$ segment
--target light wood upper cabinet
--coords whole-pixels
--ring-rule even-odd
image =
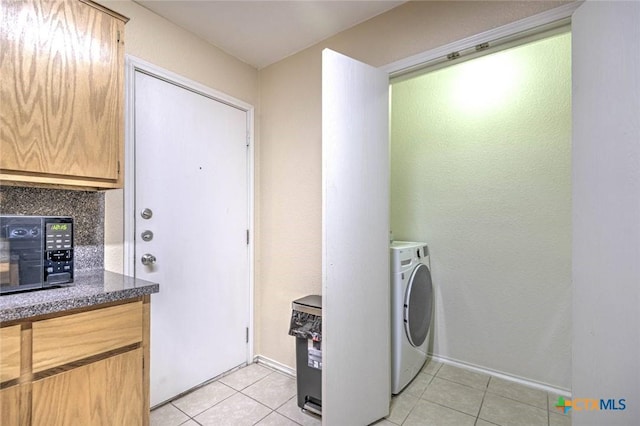
[[[124,123],[123,112],[124,68],[124,25],[127,19],[92,2],[77,0],[27,0],[2,2],[0,9],[0,157],[0,179],[3,183],[42,184],[88,188],[114,188],[122,186]]]

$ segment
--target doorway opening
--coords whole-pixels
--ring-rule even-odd
[[[453,64],[440,62],[428,68],[391,79],[391,230],[397,240],[424,241],[429,245],[435,294],[434,338],[431,349],[435,356],[565,391],[571,388],[571,109],[571,37],[569,26],[533,38],[522,40],[497,52]]]

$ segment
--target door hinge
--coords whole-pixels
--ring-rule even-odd
[[[246,230],[246,242],[248,246],[250,239],[249,233],[249,230]]]
[[[121,39],[121,31],[119,30],[117,30],[117,43],[120,43]]]
[[[246,339],[246,343],[250,342],[249,341],[249,329],[250,328],[246,327],[246,337],[245,335]]]
[[[117,173],[119,176],[121,168],[120,161],[119,159],[117,162]]]
[[[250,146],[250,142],[251,136],[249,132],[247,132],[246,137],[246,146],[248,147]]]

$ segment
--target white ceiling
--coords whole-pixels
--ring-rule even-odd
[[[136,2],[193,33],[228,53],[259,69],[263,68],[331,36],[404,3],[404,1],[378,0],[353,0],[349,1],[333,0],[316,1],[304,0],[274,1],[270,0],[254,1],[237,0],[233,1],[199,0],[135,0]]]

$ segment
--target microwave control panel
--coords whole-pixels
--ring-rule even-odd
[[[45,223],[44,256],[44,283],[47,285],[54,285],[64,283],[68,283],[73,281],[74,267],[73,261],[74,257],[73,230],[73,221],[69,218],[46,218]]]

